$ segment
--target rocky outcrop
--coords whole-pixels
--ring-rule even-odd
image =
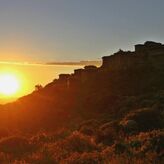
[[[135,45],[135,52],[137,52],[141,53],[139,52],[144,53],[142,52],[149,54],[150,55],[154,55],[163,54],[164,52],[164,45],[160,43],[157,43],[152,41],[148,41],[143,44],[139,44]]]
[[[163,70],[164,56],[164,46],[163,44],[150,41],[148,41],[143,44],[141,44],[135,45],[135,51],[126,51],[120,50],[112,55],[102,57],[102,65],[101,67],[97,67],[93,65],[88,65],[83,68],[77,69],[74,70],[74,73],[70,74],[61,74],[59,75],[59,79],[54,82],[54,84],[57,84],[61,86],[59,87],[74,88],[81,88],[81,86],[85,86],[87,85],[91,87],[93,86],[89,84],[92,83],[98,79],[101,81],[103,80],[107,80],[106,78],[109,72],[112,76],[111,72],[118,72],[123,71],[124,73],[129,72],[137,71],[138,72],[150,72],[153,70],[157,70],[158,73],[159,71],[158,70]],[[102,78],[101,80],[99,79]]]
[[[135,45],[135,51],[131,52],[132,51],[123,51],[121,50],[114,54],[110,56],[106,56],[102,57],[103,63],[101,67],[101,68],[111,70],[121,70],[134,69],[132,68],[139,69],[143,68],[141,69],[159,68],[157,69],[161,68],[162,64],[164,61],[164,46],[163,44],[150,41],[148,41],[143,44],[141,44]]]

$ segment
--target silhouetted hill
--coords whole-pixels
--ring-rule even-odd
[[[45,160],[49,163],[79,163],[83,160],[83,163],[104,163],[109,161],[112,163],[119,163],[123,159],[125,163],[162,163],[163,160],[164,136],[163,130],[164,124],[164,45],[149,41],[142,45],[136,45],[134,52],[120,50],[116,53],[110,56],[103,57],[102,65],[98,67],[90,65],[80,69],[74,70],[74,74],[60,74],[58,79],[55,79],[44,87],[39,87],[32,93],[20,98],[15,102],[0,106],[0,124],[1,128],[7,128],[11,130],[16,129],[24,133],[35,132],[42,130],[46,131],[46,134],[32,138],[30,141],[34,145],[50,145],[45,149],[49,152],[38,152],[40,149],[35,150],[42,155],[38,160],[42,163],[46,163]],[[0,142],[0,151],[4,144],[19,142],[27,146],[25,139],[19,138],[10,138]],[[49,135],[48,131],[50,132],[59,130],[59,132],[62,128],[66,129],[59,134]],[[36,159],[31,156],[26,160],[35,163]],[[31,151],[31,149],[24,149],[25,153]]]
[[[124,104],[127,99],[132,97],[137,98],[146,95],[156,94],[164,90],[164,49],[162,44],[151,42],[147,42],[143,45],[136,45],[136,50],[133,52],[128,51],[126,52],[121,50],[118,52],[110,56],[103,57],[102,66],[97,68],[96,66],[85,66],[84,69],[76,69],[73,74],[63,74],[59,75],[59,78],[48,84],[43,88],[35,91],[32,93],[19,99],[15,102],[7,104],[2,107],[1,108],[6,110],[2,112],[1,117],[1,126],[4,120],[4,125],[14,126],[18,126],[24,129],[26,125],[28,129],[49,128],[53,128],[59,125],[67,123],[77,119],[81,119],[95,117],[99,117],[104,114],[107,114],[118,118],[123,115],[122,108],[126,108]],[[131,110],[136,107],[126,110]]]

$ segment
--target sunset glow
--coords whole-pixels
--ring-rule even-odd
[[[12,96],[16,94],[19,90],[20,88],[20,83],[17,77],[15,77],[17,76],[9,73],[4,73],[6,74],[0,74],[0,94],[4,95],[5,96]]]

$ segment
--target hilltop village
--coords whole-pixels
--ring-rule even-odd
[[[57,85],[64,86],[68,88],[71,88],[76,86],[80,84],[85,84],[85,82],[90,81],[90,79],[94,80],[93,79],[100,75],[100,76],[105,72],[111,72],[133,70],[142,70],[140,69],[147,70],[155,69],[157,70],[161,68],[162,68],[164,61],[164,45],[160,43],[158,43],[151,41],[147,41],[143,44],[139,44],[135,45],[135,51],[126,51],[120,50],[112,55],[102,57],[102,65],[101,67],[97,67],[93,65],[89,65],[84,67],[84,69],[78,69],[74,70],[74,73],[70,74],[61,74],[59,75],[59,79],[55,79],[53,83]],[[52,83],[47,85],[50,86]]]

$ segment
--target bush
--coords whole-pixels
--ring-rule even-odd
[[[85,126],[90,126],[95,128],[99,126],[99,122],[98,121],[94,119],[90,119],[90,120],[83,121],[80,125],[80,127]]]
[[[162,152],[164,148],[164,131],[156,130],[154,130],[150,132],[142,132],[139,134],[135,136],[130,137],[129,140],[130,145],[134,147],[134,143],[139,143],[136,146],[137,149],[143,151],[141,152],[154,151],[159,154],[162,153]]]
[[[70,133],[71,132],[65,129],[60,129],[62,130],[59,130],[55,132],[51,133],[41,132],[31,137],[31,141],[36,144],[41,144],[46,143],[55,142],[59,140],[63,139],[69,135]]]
[[[124,133],[132,134],[136,132],[137,132],[138,128],[138,125],[136,121],[132,120],[124,120],[120,122],[121,130],[123,130]]]
[[[23,137],[15,136],[10,136],[12,137],[5,138],[0,141],[0,151],[2,152],[11,154],[16,155],[21,155],[23,154],[31,151],[31,145],[27,139]]]
[[[156,110],[149,108],[145,108],[141,109],[138,110],[134,111],[133,111],[126,115],[124,119],[123,118],[123,122],[125,122],[129,120],[135,120],[138,125],[139,130],[142,131],[146,131],[160,128],[162,127],[162,123],[161,116],[158,110]]]
[[[117,122],[108,122],[110,123],[106,123],[101,126],[100,127],[98,132],[96,136],[96,142],[102,142],[104,144],[109,145],[113,144],[114,141],[117,137],[117,131],[118,129]]]
[[[79,153],[74,153],[69,157],[66,159],[61,161],[61,164],[98,164],[103,163],[103,160],[101,154],[97,152],[92,152],[86,153],[86,152],[81,154]]]
[[[92,140],[88,137],[81,134],[77,132],[74,132],[74,133],[65,139],[61,141],[57,141],[55,144],[50,147],[52,148],[50,148],[53,154],[55,161],[60,161],[61,159],[65,159],[67,157],[72,153],[77,152],[81,153],[86,152],[91,152],[98,149],[98,148]]]
[[[25,158],[26,163],[41,164],[56,164],[56,160],[55,162],[54,160],[51,153],[50,154],[49,150],[43,147],[42,148],[41,150],[36,152],[29,156]]]
[[[80,133],[82,133],[86,135],[95,135],[97,131],[98,125],[99,127],[99,122],[96,120],[93,119],[85,121],[80,124],[79,129]]]
[[[91,127],[87,126],[82,126],[79,131],[80,133],[91,136],[95,134],[96,132],[96,130]]]

